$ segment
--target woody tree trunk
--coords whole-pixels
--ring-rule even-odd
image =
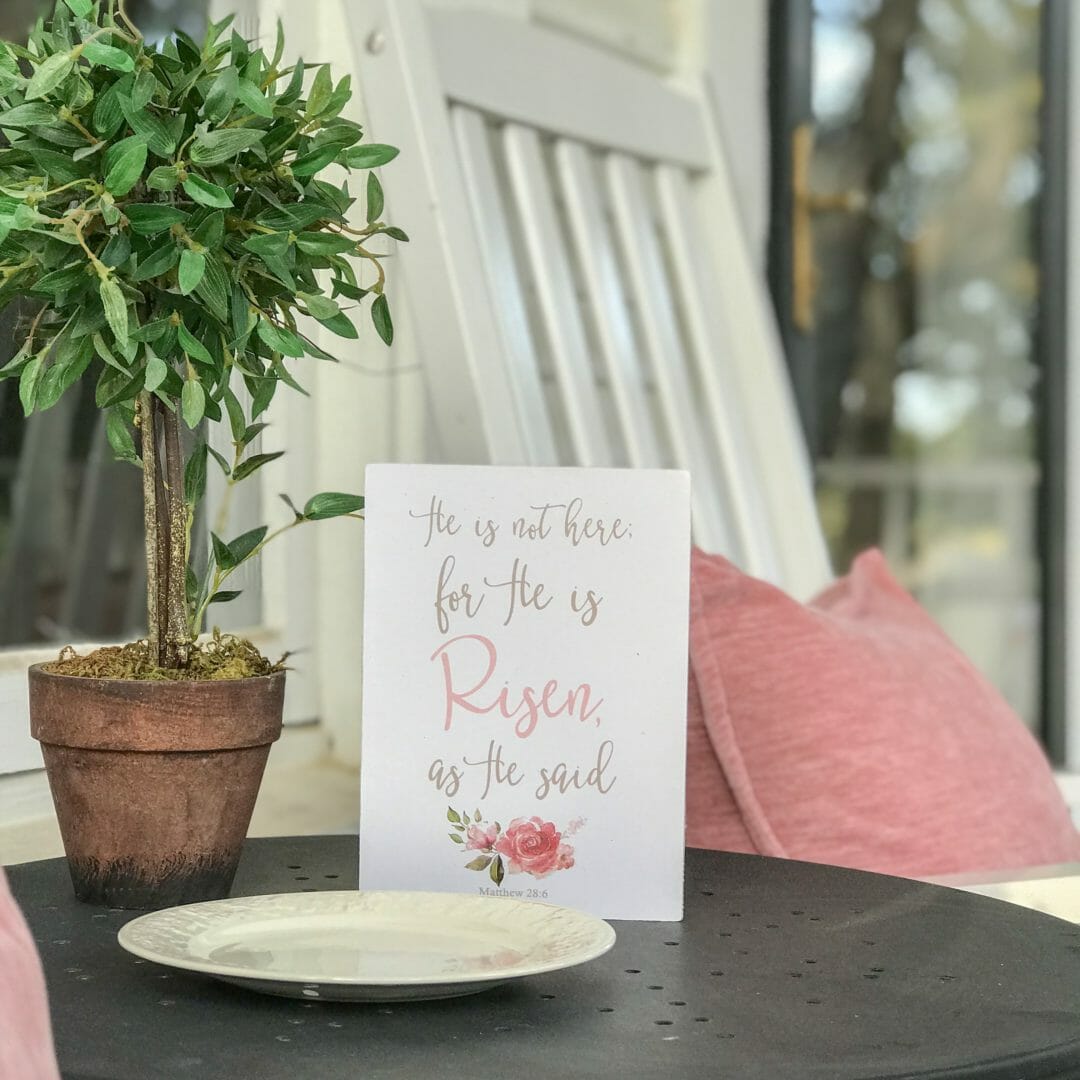
[[[183,465],[178,416],[154,396],[145,392],[139,398],[139,421],[141,436],[146,557],[148,636],[151,655],[160,667],[181,668],[188,663],[190,648],[187,621],[185,579],[187,563],[186,509],[183,486]]]

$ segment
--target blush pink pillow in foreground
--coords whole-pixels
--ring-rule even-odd
[[[54,1055],[45,983],[33,940],[8,888],[4,872],[0,867],[0,1080],[58,1080],[59,1074]]]
[[[766,583],[747,577],[727,560],[695,551],[692,560],[688,757],[687,844],[695,846],[764,854],[914,876],[1080,861],[1080,838],[1039,745],[1006,703],[892,576],[881,553],[872,550],[857,559],[851,573],[806,606]]]

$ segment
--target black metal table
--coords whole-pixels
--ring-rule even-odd
[[[608,956],[580,968],[518,981],[473,997],[404,1005],[339,1005],[272,998],[136,960],[116,946],[115,932],[133,913],[99,911],[74,901],[62,859],[11,868],[10,881],[37,939],[48,977],[59,1059],[68,1080],[299,1080],[469,1077],[473,1080],[634,1077],[719,1077],[741,1080],[873,1080],[940,1077],[956,1080],[1077,1080],[1080,1076],[1080,927],[995,900],[899,879],[765,858],[690,850],[686,878],[687,915],[683,923],[615,923],[619,942]],[[350,887],[356,882],[356,837],[249,840],[234,891],[236,895]]]

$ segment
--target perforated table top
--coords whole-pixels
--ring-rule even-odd
[[[465,1077],[475,1080],[630,1077],[759,1080],[889,1080],[939,1077],[954,1080],[1077,1080],[1080,1076],[1080,927],[990,899],[919,883],[811,864],[691,850],[687,853],[686,918],[683,923],[614,923],[619,940],[610,954],[578,969],[518,981],[473,997],[403,1005],[339,1005],[274,998],[136,961],[116,945],[115,932],[133,913],[96,910],[73,900],[63,860],[26,864],[8,872],[42,952],[49,984],[59,1057],[68,1080],[299,1080],[376,1080]],[[249,840],[234,894],[349,888],[357,881],[355,837]]]

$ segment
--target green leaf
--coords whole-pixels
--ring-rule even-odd
[[[213,365],[214,361],[206,347],[192,335],[182,323],[177,329],[179,343],[184,352],[196,360],[208,365]]]
[[[296,244],[299,249],[307,254],[326,255],[340,254],[356,250],[356,241],[344,236],[327,233],[304,232],[297,237]]]
[[[229,550],[235,565],[239,565],[247,559],[263,540],[268,530],[267,526],[261,526],[243,534],[229,543]]]
[[[208,447],[208,452],[215,460],[226,477],[231,477],[232,472],[230,463],[217,451],[211,447]]]
[[[208,450],[205,441],[199,440],[186,463],[184,479],[185,501],[190,505],[198,504],[204,498],[206,487]]]
[[[138,235],[154,235],[168,229],[173,225],[188,220],[188,214],[176,208],[163,204],[133,204],[126,207],[123,211],[130,221],[132,231]]]
[[[245,447],[251,443],[262,431],[269,427],[269,423],[264,422],[250,424],[243,432],[241,442]]]
[[[333,89],[332,78],[329,66],[324,64],[319,69],[312,83],[305,111],[305,115],[309,120],[321,114],[329,102]]]
[[[214,317],[222,323],[227,323],[230,315],[230,301],[231,283],[222,263],[217,257],[209,254],[206,258],[206,273],[197,290],[198,297],[206,303]]]
[[[303,515],[306,519],[312,521],[329,519],[359,512],[364,508],[365,502],[364,497],[334,492],[328,492],[315,495],[304,506]]]
[[[340,152],[339,147],[335,145],[329,145],[299,157],[292,163],[291,168],[293,175],[300,179],[308,179],[324,169],[336,160]]]
[[[130,340],[135,341],[153,343],[165,336],[171,327],[171,321],[167,318],[161,318],[141,325],[129,334]]]
[[[86,283],[89,279],[87,275],[87,263],[81,260],[79,262],[63,267],[45,275],[36,281],[33,287],[35,293],[63,294]]]
[[[221,540],[216,534],[211,533],[211,539],[214,561],[223,570],[230,570],[235,568],[235,563],[228,545]]]
[[[482,871],[486,869],[492,860],[492,855],[479,855],[469,862],[465,864],[465,868],[476,871]]]
[[[192,235],[193,240],[207,249],[216,251],[221,248],[224,239],[225,223],[225,213],[221,210],[208,214]]]
[[[122,266],[131,257],[132,249],[130,236],[125,232],[118,232],[113,235],[99,256],[101,262],[108,267],[115,268]]]
[[[30,80],[25,96],[27,101],[32,101],[46,96],[59,86],[72,71],[74,64],[74,59],[70,53],[58,53],[51,56],[38,66]]]
[[[318,320],[334,333],[339,336],[348,339],[355,339],[359,336],[356,328],[349,318],[344,313],[340,313],[330,318]]]
[[[115,196],[125,196],[131,189],[141,176],[147,160],[148,152],[147,143],[139,136],[132,136],[117,143],[110,147],[105,156],[105,188]]]
[[[137,454],[132,434],[127,422],[121,412],[114,408],[109,410],[106,420],[106,433],[109,444],[117,459],[139,466],[142,462]]]
[[[181,293],[186,296],[194,292],[202,281],[206,270],[206,255],[190,250],[185,250],[180,257],[178,279]]]
[[[147,108],[137,109],[129,97],[121,94],[120,101],[124,116],[135,134],[143,139],[156,156],[168,159],[176,149],[176,139],[162,120]]]
[[[303,517],[287,494],[281,493],[279,496],[292,512],[296,521],[302,521]]]
[[[399,152],[398,148],[389,145],[372,143],[349,149],[346,153],[346,163],[350,168],[359,169],[366,169],[385,165],[398,156]]]
[[[57,120],[57,111],[50,106],[37,103],[31,103],[18,106],[0,113],[0,128],[22,130],[27,130],[53,123]]]
[[[372,305],[371,314],[374,325],[379,335],[387,345],[392,345],[394,333],[388,300],[384,295],[379,295]]]
[[[168,376],[170,369],[163,359],[152,353],[147,362],[145,372],[144,387],[147,391],[152,392],[162,385]]]
[[[108,324],[117,342],[121,348],[127,347],[129,327],[127,303],[121,288],[113,278],[109,277],[101,280],[99,288],[100,296]]]
[[[158,166],[150,173],[147,179],[147,186],[153,190],[163,192],[171,192],[179,185],[179,169],[174,166]]]
[[[463,838],[455,833],[448,833],[449,838],[454,842],[460,845],[464,843]]]
[[[223,603],[230,602],[236,599],[242,594],[242,590],[219,590],[212,595],[208,601],[208,604]]]
[[[192,200],[200,205],[215,208],[232,208],[234,204],[231,198],[225,190],[218,186],[197,176],[189,176],[183,185],[185,191]]]
[[[201,382],[196,379],[190,378],[184,382],[181,398],[181,405],[183,418],[188,427],[193,430],[198,427],[203,418],[206,406],[206,394]]]
[[[93,6],[92,0],[64,0],[65,5],[79,18],[86,18],[91,13]]]
[[[298,297],[304,304],[310,314],[318,320],[331,319],[340,313],[340,307],[332,300],[322,295],[302,292],[298,292]]]
[[[234,442],[242,444],[243,434],[246,428],[246,423],[243,410],[236,396],[230,388],[226,387],[223,397],[229,418],[232,437]]]
[[[37,146],[32,146],[29,151],[35,163],[49,176],[59,183],[67,183],[87,177],[90,171],[87,166],[79,166],[72,154],[62,153]]]
[[[91,64],[104,66],[116,71],[127,72],[133,71],[135,66],[133,57],[121,49],[108,45],[98,40],[89,42],[84,46],[82,54]]]
[[[28,416],[34,411],[38,387],[44,371],[44,353],[39,353],[24,367],[20,376],[19,390],[20,400],[24,411],[24,415]]]
[[[287,328],[278,326],[265,319],[260,319],[257,332],[259,337],[269,348],[286,356],[297,358],[303,357],[305,352],[303,343],[297,335]]]
[[[176,265],[180,257],[180,250],[174,243],[170,242],[156,250],[149,256],[141,262],[133,276],[134,281],[139,282],[152,279],[168,272]]]
[[[279,258],[286,254],[290,246],[290,241],[287,233],[281,233],[261,234],[251,237],[244,242],[244,248],[264,258],[274,257]]]
[[[239,91],[239,73],[235,67],[231,66],[217,73],[204,101],[203,112],[212,121],[219,122],[225,119],[231,111],[237,99]]]
[[[238,481],[243,480],[265,465],[283,456],[284,450],[270,453],[256,454],[242,462],[233,470],[233,480]]]
[[[134,109],[141,110],[148,106],[159,86],[152,70],[143,69],[136,78],[130,96],[131,104]]]
[[[378,221],[382,214],[384,207],[384,191],[376,173],[369,173],[367,187],[367,219],[370,224]]]
[[[223,129],[209,132],[197,138],[190,150],[190,159],[194,164],[202,166],[213,166],[222,164],[236,157],[240,154],[260,144],[265,136],[263,132],[244,129]]]
[[[491,879],[497,886],[501,886],[504,879],[504,868],[502,856],[496,855],[489,868],[489,875]]]
[[[259,87],[243,78],[239,83],[237,96],[239,101],[254,114],[261,117],[270,118],[274,115],[273,102],[265,96]]]
[[[128,93],[134,84],[134,78],[124,77],[104,91],[97,100],[92,119],[92,129],[105,139],[111,139],[118,131],[125,120],[121,101],[122,96]]]
[[[189,605],[193,608],[197,608],[201,604],[202,592],[199,580],[191,567],[189,565],[185,571],[185,595]]]

